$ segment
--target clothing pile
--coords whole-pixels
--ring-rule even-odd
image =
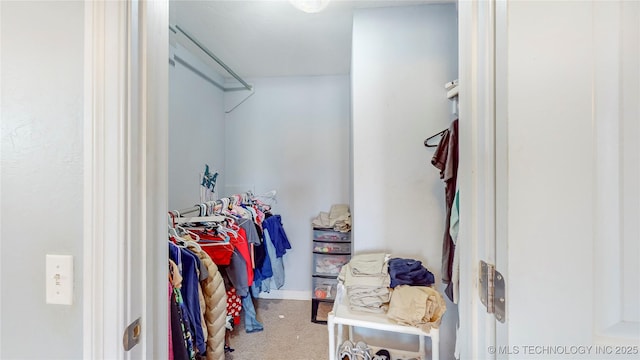
[[[331,208],[329,213],[325,212],[321,212],[312,222],[314,228],[321,229],[332,229],[341,232],[349,232],[351,229],[351,217],[348,205],[344,204],[334,204]]]
[[[353,256],[349,262],[342,267],[338,278],[345,286],[350,308],[351,310],[375,313],[383,313],[387,311],[388,305],[391,295],[389,287],[390,279],[388,268],[389,254],[381,253],[374,253],[372,254],[360,254]]]
[[[429,332],[432,327],[438,328],[441,322],[441,319],[446,310],[446,305],[443,297],[438,291],[431,287],[419,286],[399,285],[394,289],[388,309],[387,316],[398,323],[417,327],[421,328],[424,332]]]
[[[446,308],[443,296],[436,290],[430,286],[436,282],[433,274],[423,266],[421,261],[413,259],[394,258],[389,261],[390,287],[394,288],[387,313],[389,318],[399,323],[422,328],[426,332],[430,331],[431,327],[438,327]]]
[[[400,324],[418,327],[427,332],[433,327],[438,328],[442,317],[446,310],[444,298],[433,286],[435,279],[434,275],[417,259],[393,258],[387,253],[355,254],[349,262],[342,267],[338,279],[344,286],[350,310],[374,313],[386,313],[388,318]]]

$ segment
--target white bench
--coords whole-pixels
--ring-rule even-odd
[[[337,354],[337,347],[344,341],[343,330],[344,326],[348,326],[349,330],[349,340],[353,341],[353,327],[358,327],[419,336],[419,347],[417,352],[388,349],[392,354],[407,356],[415,356],[422,360],[427,360],[427,355],[425,345],[425,337],[430,337],[432,342],[431,353],[431,360],[439,360],[439,329],[433,327],[430,332],[426,332],[417,327],[397,324],[388,318],[386,314],[381,314],[358,312],[354,312],[350,311],[347,298],[345,295],[345,289],[343,285],[339,283],[337,293],[332,311],[328,315],[327,324],[329,335],[329,360],[336,360]]]

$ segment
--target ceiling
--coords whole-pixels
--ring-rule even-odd
[[[171,0],[170,5],[170,25],[177,25],[189,33],[243,78],[281,76],[298,76],[346,74],[350,73],[351,53],[351,39],[352,21],[354,9],[375,7],[410,6],[431,3],[454,2],[450,0],[373,0],[348,1],[344,0],[332,0],[326,9],[319,13],[309,14],[296,9],[286,0],[264,0],[260,1],[228,0],[189,1],[181,0]],[[173,40],[188,48],[218,70],[223,77],[231,77],[201,51],[192,44],[184,35],[171,33]]]

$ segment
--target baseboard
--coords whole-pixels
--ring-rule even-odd
[[[273,299],[294,300],[311,300],[311,291],[282,290],[272,290],[268,293],[263,292],[259,294],[259,298],[268,299]]]

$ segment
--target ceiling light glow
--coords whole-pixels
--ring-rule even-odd
[[[330,0],[289,0],[292,5],[298,9],[304,12],[309,13],[316,13],[321,11],[326,8]]]

